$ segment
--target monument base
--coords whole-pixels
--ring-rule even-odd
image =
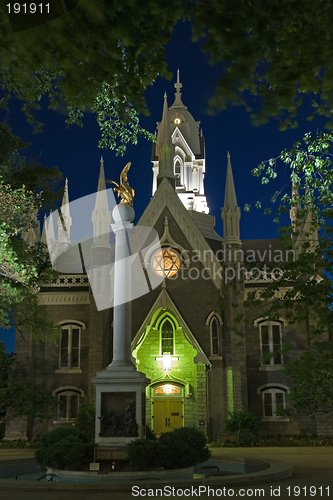
[[[96,386],[96,409],[95,432],[95,443],[101,446],[114,447],[121,447],[138,438],[145,437],[146,432],[145,417],[146,387],[150,382],[143,373],[137,371],[133,365],[116,363],[108,366],[106,370],[97,373],[95,377],[90,380]]]

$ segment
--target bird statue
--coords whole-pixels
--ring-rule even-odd
[[[105,182],[112,183],[116,185],[114,189],[121,198],[120,203],[128,204],[133,207],[133,200],[135,193],[134,189],[128,184],[127,174],[131,165],[131,162],[128,162],[124,168],[120,176],[120,185],[114,181],[105,179]]]

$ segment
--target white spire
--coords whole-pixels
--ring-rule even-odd
[[[165,92],[164,99],[163,114],[161,123],[159,124],[158,131],[156,147],[156,151],[159,158],[159,171],[157,179],[157,184],[158,186],[163,177],[167,177],[174,188],[175,186],[175,179],[173,162],[174,156],[174,146],[172,142],[169,116],[167,100],[167,96]]]
[[[182,85],[180,82],[179,69],[177,69],[177,81],[174,85],[175,89],[176,87],[175,100],[171,108],[178,108],[187,109],[187,108],[182,102],[181,98],[182,94],[180,91],[181,87],[182,89]]]
[[[232,244],[233,243],[240,243],[240,231],[239,227],[240,213],[240,208],[238,207],[234,182],[231,164],[230,155],[228,151],[227,173],[226,182],[224,204],[221,212],[221,216],[223,221],[223,242]]]
[[[104,163],[103,157],[101,157],[100,164],[100,168],[99,177],[96,196],[95,207],[92,213],[93,231],[93,236],[94,244],[98,246],[102,246],[109,245],[110,235],[111,213],[109,209],[107,197],[107,193],[105,180]]]
[[[43,228],[42,230],[41,243],[45,243],[43,244],[47,245],[47,217],[45,213],[44,217]]]
[[[61,207],[58,219],[58,242],[70,244],[70,230],[72,222],[70,215],[69,195],[68,192],[68,180],[66,177],[64,193]]]
[[[230,155],[228,151],[227,158],[228,158],[227,165],[227,170],[226,183],[225,190],[224,207],[228,209],[232,206],[235,210],[238,207],[234,182],[231,164]]]

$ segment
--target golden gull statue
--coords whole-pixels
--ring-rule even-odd
[[[105,179],[105,182],[112,183],[116,185],[114,189],[118,194],[121,198],[120,203],[127,204],[133,207],[133,200],[135,193],[134,189],[129,185],[127,175],[132,162],[128,162],[124,168],[120,176],[120,185],[114,181]]]

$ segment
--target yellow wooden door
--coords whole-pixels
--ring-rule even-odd
[[[153,428],[154,432],[158,435],[162,433],[169,432],[173,431],[174,429],[179,428],[183,426],[183,420],[182,401],[178,400],[164,399],[154,399],[153,410]]]
[[[181,401],[173,400],[169,400],[169,408],[168,406],[169,414],[169,426],[170,430],[175,430],[173,429],[179,428],[183,426],[182,403]]]

